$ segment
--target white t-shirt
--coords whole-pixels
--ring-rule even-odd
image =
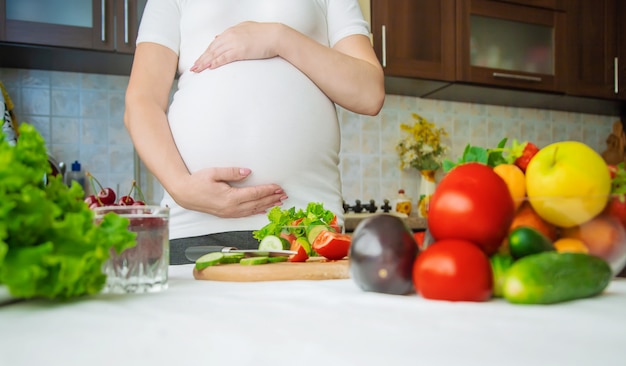
[[[342,201],[339,162],[340,137],[335,105],[308,77],[282,58],[238,61],[196,74],[188,70],[216,36],[229,27],[244,21],[281,22],[330,47],[344,37],[355,34],[369,35],[369,28],[362,15],[357,0],[149,0],[140,27],[137,42],[154,42],[170,48],[179,55],[179,75],[178,87],[168,112],[169,124],[179,152],[191,173],[207,167],[248,167],[253,173],[240,185],[245,186],[272,183],[280,185],[289,197],[283,204],[283,208],[305,209],[309,202],[319,202],[342,218]],[[268,222],[266,214],[234,219],[226,219],[180,208],[166,191],[161,204],[171,207],[170,238],[192,237],[219,232],[260,229]]]

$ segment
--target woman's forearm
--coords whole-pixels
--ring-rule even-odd
[[[188,175],[188,171],[175,145],[168,123],[166,113],[169,101],[169,96],[176,69],[177,57],[172,51],[161,46],[153,44],[140,44],[137,49],[126,96],[125,123],[137,152],[145,165],[168,191],[176,192],[175,184],[180,180],[176,177]],[[154,58],[161,61],[153,62]]]
[[[385,95],[383,70],[374,53],[368,37],[361,35],[353,35],[340,40],[332,49],[324,46],[289,27],[280,24],[276,44],[276,51],[280,57],[284,58],[305,74],[335,103],[356,113],[371,115],[376,115],[382,107]]]
[[[151,103],[146,101],[136,100],[127,107],[127,127],[132,138],[136,150],[142,161],[146,166],[156,177],[166,190],[173,193],[177,191],[175,187],[175,183],[181,181],[177,177],[188,175],[188,171],[174,143],[165,114],[161,111],[158,111]],[[143,123],[138,121],[151,121],[148,123]]]

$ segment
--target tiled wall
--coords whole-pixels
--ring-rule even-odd
[[[402,136],[398,125],[412,122],[411,113],[418,113],[450,133],[445,142],[449,147],[450,158],[457,159],[467,143],[492,148],[504,137],[533,141],[541,147],[555,141],[574,140],[585,142],[597,151],[602,152],[606,146],[605,141],[617,117],[461,103],[388,95],[382,112],[376,117],[358,115],[339,109],[342,134],[341,162],[344,197],[351,204],[358,198],[365,202],[373,199],[380,203],[385,198],[394,199],[399,188],[404,188],[408,195],[415,198],[419,191],[419,177],[417,171],[400,171],[395,146]],[[44,137],[53,156],[67,163],[78,160],[105,185],[124,190],[130,187],[134,175],[133,148],[123,124],[124,96],[129,77],[0,68],[0,77],[16,106],[15,111],[19,121],[26,121],[36,126]]]
[[[401,123],[413,124],[411,113],[416,113],[448,131],[449,136],[444,142],[449,148],[449,158],[456,160],[462,153],[467,144],[494,148],[502,138],[532,141],[541,147],[557,141],[572,140],[584,142],[600,153],[606,148],[606,139],[618,117],[604,116],[576,113],[451,102],[400,96],[388,95],[382,112],[376,117],[356,115],[340,109],[342,132],[342,152],[341,161],[344,199],[352,205],[357,198],[366,203],[372,198],[379,204],[386,198],[393,201],[401,187],[415,202],[419,192],[420,173],[414,170],[401,171],[395,147],[403,135],[399,127]]]
[[[70,167],[73,161],[78,160],[84,170],[93,174],[103,185],[115,188],[122,192],[130,188],[134,176],[133,161],[133,147],[123,123],[124,96],[129,77],[104,75],[13,69],[0,69],[0,77],[15,105],[15,114],[19,123],[24,122],[34,125],[46,140],[50,154]]]

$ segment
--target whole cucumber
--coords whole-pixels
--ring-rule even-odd
[[[581,253],[563,253],[548,251],[526,256],[516,261],[508,270],[503,285],[503,297],[511,303],[524,304],[550,304],[594,296],[602,292],[608,285],[612,278],[612,271],[607,262],[601,258]]]
[[[513,257],[511,255],[507,254],[496,253],[490,257],[490,262],[492,270],[493,278],[493,284],[492,297],[503,297],[503,286],[506,275],[509,268],[513,265],[514,261]]]

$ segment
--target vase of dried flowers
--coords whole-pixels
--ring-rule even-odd
[[[428,214],[428,207],[431,197],[435,191],[436,187],[435,176],[436,170],[420,170],[420,178],[421,176],[419,194],[417,205],[417,212],[418,216],[423,218],[427,218]]]
[[[420,186],[420,195],[418,199],[418,208],[417,212],[420,217],[427,218],[428,203],[436,188],[435,175],[436,171],[440,168],[447,148],[441,141],[442,137],[448,136],[444,128],[437,128],[434,123],[430,122],[416,113],[412,113],[412,117],[414,121],[413,125],[405,124],[401,124],[400,128],[405,135],[398,144],[396,148],[399,155],[401,169],[415,169],[419,171],[421,179]]]

